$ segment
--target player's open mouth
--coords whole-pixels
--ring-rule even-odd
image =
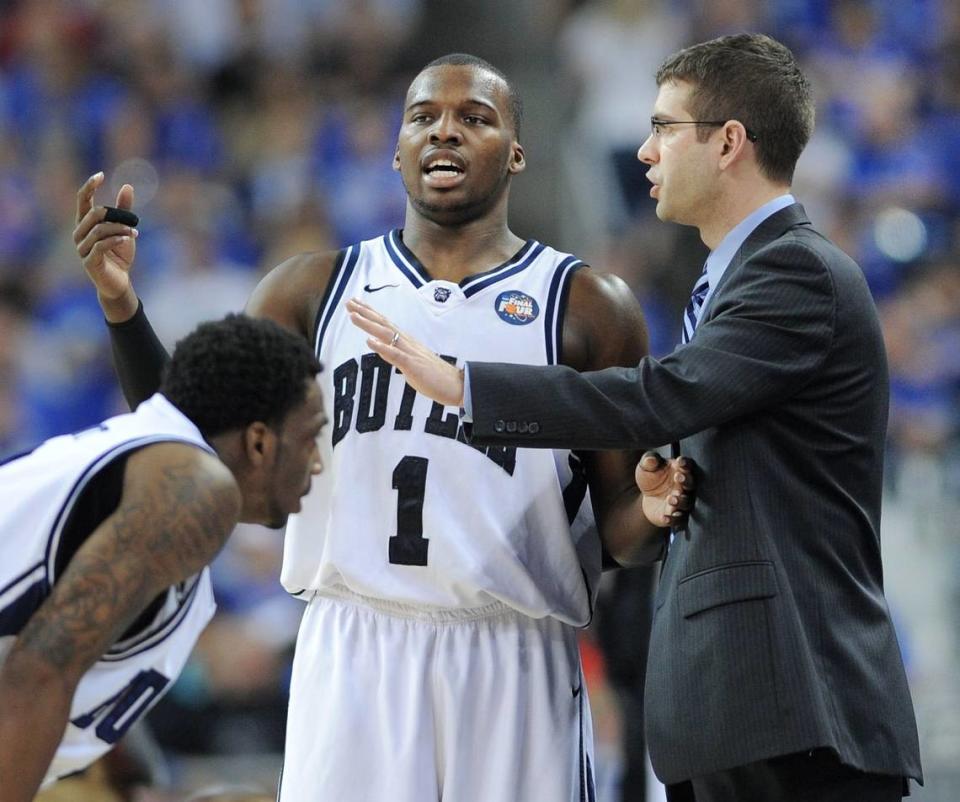
[[[461,161],[438,156],[427,159],[422,168],[428,185],[437,188],[445,188],[455,186],[461,182],[465,174],[465,168]]]

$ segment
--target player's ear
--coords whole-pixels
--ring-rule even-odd
[[[251,465],[259,467],[272,461],[275,444],[275,436],[270,428],[265,423],[257,421],[247,426],[243,433],[243,443],[245,456]]]
[[[513,175],[523,171],[526,167],[525,154],[522,146],[518,142],[513,142],[511,158],[509,166],[509,170]]]
[[[400,160],[399,143],[396,147],[393,160],[393,169],[396,171],[400,171]]]

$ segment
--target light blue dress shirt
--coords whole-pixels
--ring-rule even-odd
[[[796,202],[792,194],[787,193],[768,202],[755,210],[732,229],[727,234],[707,258],[706,267],[709,288],[697,316],[697,324],[702,317],[722,276],[736,254],[750,235],[759,225],[776,212]]]

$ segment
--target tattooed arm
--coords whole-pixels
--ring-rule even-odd
[[[0,802],[27,802],[32,799],[43,779],[67,725],[73,693],[81,677],[160,592],[198,572],[218,552],[240,516],[241,496],[232,474],[219,460],[201,449],[178,443],[162,443],[145,447],[131,456],[126,467],[122,499],[117,509],[85,541],[54,586],[53,591],[21,631],[0,672]]]

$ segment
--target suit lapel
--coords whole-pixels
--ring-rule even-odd
[[[714,299],[721,294],[725,285],[733,273],[745,262],[762,248],[781,237],[790,230],[799,226],[812,226],[802,205],[797,202],[772,214],[757,227],[747,238],[728,265],[710,299],[708,306],[703,312],[701,323],[711,318],[711,310],[715,306]]]

